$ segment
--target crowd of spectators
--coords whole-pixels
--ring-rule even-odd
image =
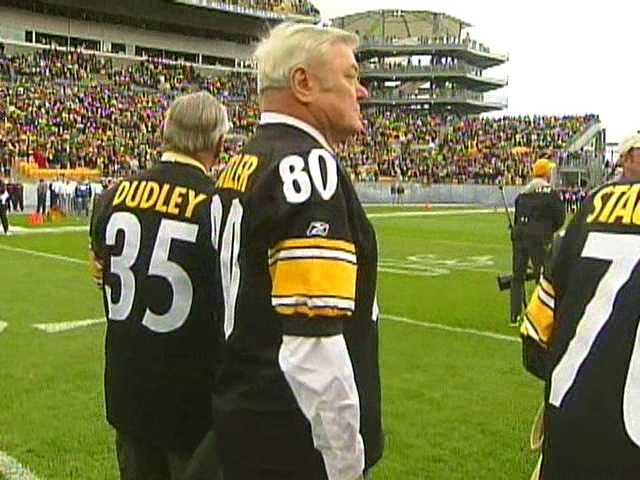
[[[443,116],[425,113],[415,109],[397,109],[393,110],[383,109],[367,111],[365,131],[340,149],[340,158],[352,171],[358,180],[375,180],[383,176],[430,183],[523,184],[530,175],[531,164],[541,156],[549,157],[557,161],[562,161],[567,154],[564,149],[568,141],[596,118],[592,115],[559,117],[551,116],[531,116],[515,117],[507,116],[499,118]]]
[[[221,99],[227,106],[236,138],[227,142],[223,160],[241,150],[242,138],[252,134],[259,118],[255,77],[240,72],[212,78],[203,76],[187,65],[150,60],[119,68],[91,54],[46,50],[29,55],[10,58],[0,55],[0,99],[0,167],[5,171],[12,161],[32,159],[40,166],[67,168],[80,167],[97,168],[106,176],[118,176],[147,167],[157,158],[163,114],[175,95],[186,91],[206,89]],[[377,109],[364,111],[365,132],[338,148],[339,157],[356,179],[366,181],[387,177],[430,183],[491,183],[520,184],[526,181],[533,161],[542,155],[556,159],[564,158],[567,142],[595,119],[594,115],[561,117],[535,116],[498,118],[442,116],[411,108]]]
[[[263,11],[284,14],[294,14],[317,17],[321,16],[318,9],[312,5],[309,1],[305,0],[208,0],[208,4],[225,8],[238,9],[247,9],[257,11]]]

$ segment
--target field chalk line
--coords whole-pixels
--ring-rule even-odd
[[[6,480],[41,480],[36,476],[27,468],[21,464],[15,459],[4,452],[0,450],[0,475]]]
[[[389,320],[421,327],[435,329],[454,333],[458,333],[471,335],[494,339],[511,342],[520,343],[520,339],[518,337],[505,335],[492,332],[467,328],[455,327],[441,324],[419,321],[399,316],[387,314],[381,314],[380,317],[384,320]]]
[[[106,323],[106,319],[104,317],[100,318],[90,319],[84,320],[52,323],[48,323],[32,324],[33,327],[47,333],[58,333],[75,329],[89,326],[101,323]]]
[[[4,245],[0,245],[0,250],[4,250],[14,252],[30,254],[36,256],[69,262],[74,263],[86,265],[88,264],[88,260],[83,260],[75,258],[69,257],[32,250],[15,247]]]

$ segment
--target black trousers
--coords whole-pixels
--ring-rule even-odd
[[[538,279],[545,260],[546,250],[546,244],[543,239],[538,237],[528,238],[516,238],[512,243],[513,250],[512,263],[511,306],[511,318],[513,322],[521,314],[524,301],[525,289],[525,278],[528,265],[531,261],[535,278]]]
[[[0,206],[0,221],[2,225],[4,232],[7,233],[9,229],[9,226],[7,214],[7,207],[5,206]]]
[[[125,433],[117,431],[115,442],[121,480],[181,480],[187,468],[192,452],[179,452],[169,450],[160,446],[154,445],[147,441]]]
[[[37,201],[37,213],[40,213],[44,215],[46,212],[46,195],[42,196],[38,194]]]
[[[214,417],[224,480],[327,480],[323,459],[314,446],[310,426],[301,412],[256,412],[244,411],[218,412]]]

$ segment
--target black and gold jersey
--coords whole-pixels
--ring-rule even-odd
[[[640,340],[638,327],[640,312],[640,182],[620,181],[600,187],[589,196],[567,230],[556,257],[543,276],[531,302],[521,331],[525,340],[525,348],[531,348],[533,341],[546,352],[546,403],[543,472],[547,469],[549,478],[561,478],[552,475],[568,465],[580,472],[592,472],[578,478],[637,478],[640,466]]]
[[[378,315],[376,302],[377,248],[375,235],[348,176],[330,150],[313,136],[290,124],[273,123],[260,126],[242,154],[232,159],[216,183],[220,203],[213,211],[220,247],[222,279],[225,295],[225,331],[227,346],[215,403],[220,412],[242,409],[257,412],[298,410],[296,400],[279,364],[279,350],[285,336],[308,337],[327,337],[343,335],[347,345],[360,401],[360,432],[364,441],[367,466],[374,464],[382,454],[381,401],[378,361]]]
[[[222,340],[222,324],[217,317],[221,299],[217,252],[212,240],[210,207],[214,187],[204,168],[192,158],[167,152],[156,166],[127,180],[123,180],[101,195],[93,214],[91,225],[91,249],[96,261],[97,281],[103,285],[103,300],[107,318],[105,382],[107,420],[117,429],[171,448],[189,449],[195,446],[211,424],[210,397],[219,349],[216,344]]]

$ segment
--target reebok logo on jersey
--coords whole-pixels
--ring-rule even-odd
[[[324,222],[311,222],[308,228],[306,233],[308,237],[324,237],[328,236],[330,225]]]

